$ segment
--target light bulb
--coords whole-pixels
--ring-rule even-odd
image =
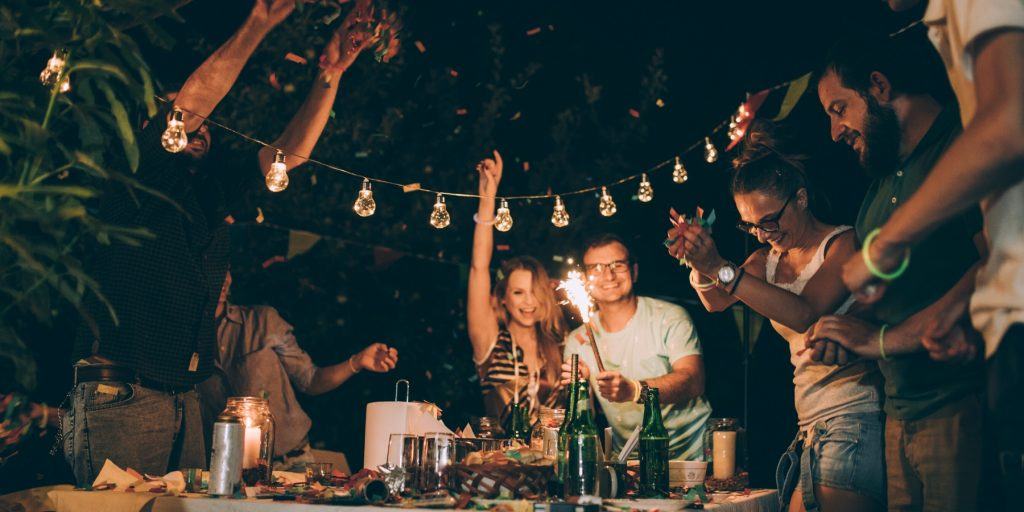
[[[674,182],[680,184],[686,182],[688,179],[688,174],[685,168],[681,162],[680,157],[676,156],[675,161],[672,178]]]
[[[367,217],[373,215],[375,211],[376,204],[372,194],[371,184],[368,178],[364,178],[360,192],[359,190],[358,196],[353,205],[353,209],[360,217]]]
[[[446,227],[450,224],[451,220],[450,214],[448,212],[442,194],[438,193],[436,197],[436,201],[434,205],[433,210],[430,216],[430,224],[437,229],[442,229]]]
[[[495,229],[502,232],[507,232],[513,227],[513,220],[508,205],[507,200],[502,199],[499,208],[498,208],[495,216],[494,225]]]
[[[564,227],[568,225],[570,220],[570,217],[560,196],[555,196],[555,203],[551,219],[551,223],[556,227]]]
[[[185,149],[188,144],[188,140],[183,119],[183,112],[179,109],[175,108],[165,130],[162,135],[161,142],[165,150],[172,153],[177,153]]]
[[[716,162],[718,157],[718,151],[710,140],[710,138],[706,136],[705,141],[705,150],[704,157],[707,163],[711,164]]]
[[[70,77],[66,75],[61,82],[58,89],[59,93],[68,93],[71,89],[70,81]]]
[[[285,161],[285,154],[278,150],[267,174],[265,180],[267,188],[272,192],[279,192],[285,190],[289,183],[289,179],[287,171],[287,167]]]
[[[602,216],[609,217],[613,215],[618,211],[615,203],[611,196],[608,194],[607,187],[602,186],[602,190],[599,205],[599,211]]]
[[[63,71],[66,64],[67,50],[63,49],[56,49],[54,53],[48,60],[45,68],[40,74],[40,81],[44,86],[51,87],[57,83]]]
[[[637,197],[640,202],[650,202],[653,198],[654,192],[651,184],[648,180],[646,173],[643,173],[641,181],[638,188]]]

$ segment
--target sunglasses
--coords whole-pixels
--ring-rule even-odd
[[[796,194],[792,194],[785,202],[779,211],[762,220],[760,223],[751,223],[743,221],[739,221],[736,225],[737,229],[745,233],[753,235],[757,229],[764,233],[773,233],[779,231],[779,221],[783,215],[788,205]]]

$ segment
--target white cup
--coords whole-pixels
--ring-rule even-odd
[[[697,461],[673,460],[669,462],[670,478],[670,487],[683,487],[690,488],[703,483],[706,475],[707,466],[707,462]]]

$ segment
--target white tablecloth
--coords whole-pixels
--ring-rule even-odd
[[[345,507],[322,505],[310,505],[279,501],[249,499],[245,500],[217,499],[202,497],[157,497],[141,494],[106,491],[53,490],[48,494],[57,512],[138,512],[142,511],[151,512],[341,512],[347,510],[354,512],[397,512],[402,511],[437,512],[437,510],[364,506],[360,507]],[[735,494],[715,494],[711,503],[705,504],[705,510],[713,510],[717,512],[778,512],[777,494],[775,490],[756,490],[747,495]]]

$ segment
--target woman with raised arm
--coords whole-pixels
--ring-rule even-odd
[[[782,506],[792,512],[819,508],[825,512],[864,510],[881,510],[885,501],[885,474],[878,371],[872,362],[847,360],[847,354],[831,342],[824,360],[838,362],[836,366],[815,362],[802,334],[823,314],[844,314],[853,302],[841,279],[841,264],[857,249],[852,227],[829,225],[817,219],[808,207],[808,189],[801,158],[779,153],[769,125],[759,124],[749,135],[742,155],[734,161],[733,197],[741,218],[738,227],[768,246],[756,250],[740,268],[722,258],[706,228],[688,223],[673,210],[669,253],[691,265],[690,281],[708,311],[725,311],[738,300],[770,319],[774,328],[789,344],[794,371],[795,401],[799,425],[798,435],[780,461],[777,477]]]
[[[566,326],[547,273],[540,261],[528,256],[514,257],[503,262],[492,287],[490,268],[493,250],[493,231],[496,197],[503,170],[501,154],[494,150],[494,158],[481,161],[477,166],[480,178],[479,189],[480,201],[477,214],[469,279],[467,309],[468,330],[479,375],[487,414],[505,423],[514,402],[524,404],[530,412],[531,421],[537,417],[540,406],[555,406],[558,399],[561,358],[561,343],[566,333]]]

